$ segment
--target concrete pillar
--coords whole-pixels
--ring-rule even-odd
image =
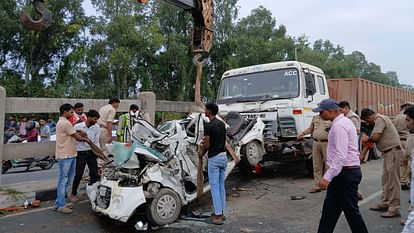
[[[4,132],[4,122],[5,118],[6,102],[6,90],[1,85],[0,88],[0,160],[2,163],[3,159],[3,150]],[[0,168],[0,187],[2,184],[2,177],[1,172],[2,168]]]
[[[155,93],[151,92],[141,92],[138,97],[139,102],[140,100],[141,105],[141,109],[145,112],[144,114],[144,118],[152,124],[155,124],[155,115],[156,105],[155,107],[156,101],[156,97]]]

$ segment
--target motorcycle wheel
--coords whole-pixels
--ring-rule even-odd
[[[48,160],[44,161],[48,163],[44,165],[39,165],[39,167],[43,170],[47,170],[53,167],[54,161],[53,159],[46,159]]]
[[[182,204],[179,195],[172,190],[167,188],[163,188],[159,190],[159,191],[149,203],[147,206],[147,214],[149,222],[154,225],[161,226],[172,223],[179,217],[181,210]]]
[[[2,163],[2,174],[5,174],[12,166],[11,162],[10,161],[6,161]]]

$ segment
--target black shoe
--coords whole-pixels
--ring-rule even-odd
[[[410,190],[410,186],[407,184],[402,184],[401,187],[402,190]]]

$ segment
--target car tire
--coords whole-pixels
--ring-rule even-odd
[[[251,167],[254,167],[262,161],[263,157],[263,156],[259,155],[261,154],[261,146],[259,142],[255,141],[252,141],[248,143],[242,148],[242,152],[244,159],[245,157],[244,162]]]
[[[172,223],[176,221],[180,214],[182,205],[181,200],[178,194],[172,190],[167,188],[161,188],[157,193],[152,200],[148,203],[147,208],[147,214],[149,222],[154,225],[161,226],[166,225]]]

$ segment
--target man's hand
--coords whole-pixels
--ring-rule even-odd
[[[302,131],[299,135],[298,133],[297,139],[302,140],[303,140],[304,136],[303,132]]]
[[[80,134],[79,135],[86,138],[87,137],[87,133],[84,131],[78,130],[76,131]]]
[[[330,182],[323,178],[323,179],[320,180],[319,185],[320,188],[323,189],[323,190],[328,188]]]

